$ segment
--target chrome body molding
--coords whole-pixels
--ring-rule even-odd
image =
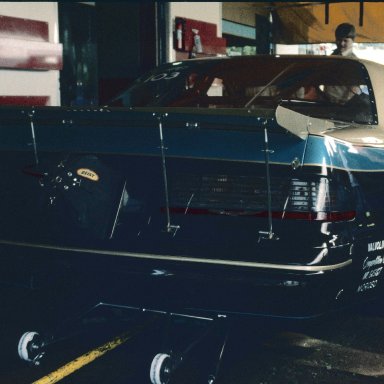
[[[339,263],[327,265],[298,265],[280,264],[253,262],[249,261],[233,260],[215,259],[169,255],[161,255],[141,253],[96,249],[68,247],[43,244],[16,242],[0,240],[0,244],[14,246],[27,247],[66,252],[71,252],[91,254],[96,254],[104,256],[125,257],[139,259],[156,260],[176,262],[191,263],[205,264],[238,267],[291,271],[302,272],[326,272],[344,268],[352,264],[352,258]]]

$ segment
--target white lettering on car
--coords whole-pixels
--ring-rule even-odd
[[[378,280],[372,280],[374,281],[367,282],[362,284],[358,287],[357,292],[362,292],[375,288],[378,282]]]
[[[179,76],[180,74],[180,72],[173,72],[169,73],[162,73],[154,75],[145,80],[144,82],[155,81],[166,80],[170,80],[175,78]]]
[[[374,269],[370,271],[365,272],[362,280],[366,280],[377,277],[379,276],[383,268],[384,267],[381,267]]]
[[[384,240],[380,240],[382,241],[372,242],[374,243],[368,243],[368,252],[371,252],[384,249]]]
[[[366,257],[363,263],[363,270],[365,270],[372,267],[379,265],[384,264],[384,260],[382,256],[380,255],[378,255],[375,259],[371,260],[370,261],[368,257]]]

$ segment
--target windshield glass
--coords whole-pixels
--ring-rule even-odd
[[[375,108],[371,85],[365,68],[359,61],[328,57],[295,57],[255,56],[248,57],[185,61],[161,66],[138,79],[133,86],[112,101],[109,106],[140,107],[153,107],[157,106],[172,107],[220,108],[274,108],[281,105],[309,116],[368,124],[375,123]]]

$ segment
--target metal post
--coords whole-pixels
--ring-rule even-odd
[[[270,174],[269,159],[269,154],[275,152],[269,149],[269,143],[267,125],[267,120],[264,123],[264,138],[265,150],[264,148],[265,156],[266,172],[267,192],[267,196],[268,218],[268,231],[259,231],[259,241],[262,239],[266,239],[270,240],[274,239],[278,239],[273,232],[272,213],[272,209],[271,186]]]
[[[171,224],[170,212],[169,203],[169,196],[167,176],[166,160],[165,153],[166,148],[164,144],[164,141],[162,125],[162,115],[157,115],[159,129],[160,141],[160,146],[162,162],[163,179],[164,183],[164,188],[166,208],[167,224],[166,231],[175,235],[180,226]],[[167,117],[167,114],[163,115]]]

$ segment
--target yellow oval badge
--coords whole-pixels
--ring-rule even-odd
[[[77,170],[77,174],[82,177],[86,178],[92,181],[99,181],[99,177],[97,173],[89,169],[85,168],[81,168]]]

